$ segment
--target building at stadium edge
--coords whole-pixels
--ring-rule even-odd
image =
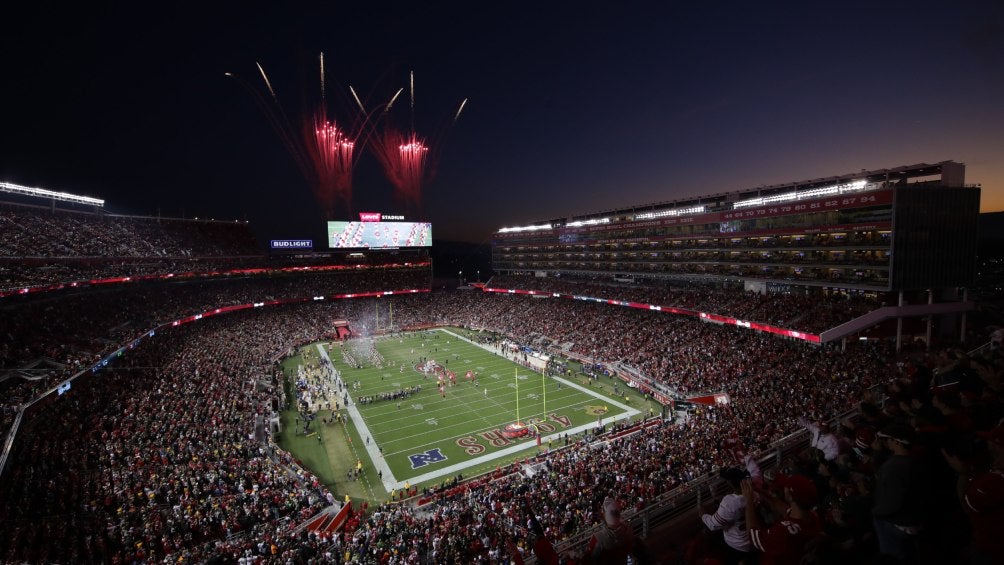
[[[965,291],[975,280],[980,186],[965,184],[965,164],[949,161],[861,172],[560,218],[524,226],[502,227],[493,234],[492,263],[496,273],[677,285],[698,284],[739,287],[758,292],[840,292],[888,295],[891,310],[822,334],[820,341],[832,341],[862,330],[882,319],[960,313],[964,331],[964,312],[972,307]]]

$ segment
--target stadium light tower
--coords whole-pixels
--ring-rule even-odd
[[[57,201],[63,201],[81,204],[86,204],[100,207],[104,207],[104,200],[90,197],[38,188],[29,187],[4,181],[0,181],[0,192],[5,192],[22,195],[50,199],[54,202]]]

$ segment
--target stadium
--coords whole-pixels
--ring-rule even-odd
[[[954,562],[995,526],[976,519],[965,529],[967,510],[955,496],[957,472],[978,478],[1000,451],[1000,333],[978,316],[975,296],[980,188],[966,183],[964,164],[947,161],[874,170],[497,228],[492,241],[492,277],[446,290],[436,283],[430,226],[397,215],[361,214],[357,221],[329,222],[325,246],[306,240],[275,240],[264,250],[246,222],[110,214],[101,200],[4,183],[0,208],[0,285],[3,454],[0,460],[1,560],[12,563],[618,563],[729,563],[738,553],[760,551],[793,562],[840,563],[878,559],[890,526],[913,537],[933,562]],[[917,481],[892,489],[891,460],[906,460]],[[805,530],[779,543],[778,526]],[[994,508],[991,500],[966,499],[969,508]],[[750,514],[729,517],[743,498]]]

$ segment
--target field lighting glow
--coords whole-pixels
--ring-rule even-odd
[[[537,231],[551,229],[555,226],[551,224],[538,224],[538,225],[507,227],[500,228],[497,233],[513,233]],[[584,220],[579,220],[567,223],[564,227],[575,227],[588,226],[602,224],[606,224],[610,222],[610,217]]]
[[[868,183],[864,180],[858,180],[858,181],[821,188],[802,191],[795,191],[787,193],[769,196],[753,198],[733,203],[733,209],[788,201],[799,200],[863,190],[868,189]]]
[[[552,224],[539,224],[541,225],[536,225],[516,227],[504,227],[499,229],[497,233],[511,233],[531,231],[538,231],[552,228]]]
[[[567,223],[565,227],[577,227],[584,226],[601,224],[605,224],[610,222],[610,218],[601,218],[597,219],[581,220]]]
[[[76,195],[64,192],[59,192],[38,188],[28,187],[3,181],[0,181],[0,191],[30,196],[46,198],[62,201],[93,205],[103,207],[104,205],[104,200],[90,197]]]
[[[642,220],[665,217],[669,217],[693,214],[702,213],[706,210],[706,206],[694,206],[696,207],[674,209],[643,213],[635,216],[635,220]]]

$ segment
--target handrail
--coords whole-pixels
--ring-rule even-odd
[[[881,307],[840,325],[820,333],[820,343],[827,343],[869,328],[891,318],[924,316],[966,312],[973,310],[976,306],[972,300],[962,302],[949,302],[930,304],[919,304]]]
[[[635,508],[625,509],[623,513],[624,520],[632,526],[636,534],[643,534],[655,527],[670,523],[684,517],[709,500],[717,499],[728,490],[725,482],[715,474],[711,473],[682,484],[668,492],[657,497],[640,510]],[[787,456],[808,446],[809,434],[805,429],[801,429],[778,440],[767,450],[762,453],[755,459],[763,470],[775,469]],[[555,550],[560,554],[568,553],[584,545],[599,528],[597,524],[555,544]]]

